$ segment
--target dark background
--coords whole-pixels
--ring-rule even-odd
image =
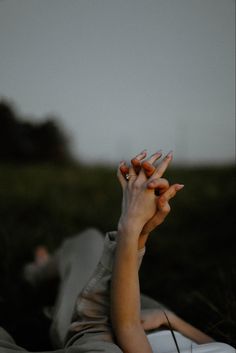
[[[58,282],[54,282],[37,289],[32,288],[23,280],[22,271],[24,264],[32,260],[35,247],[40,244],[46,245],[50,251],[56,249],[66,237],[73,235],[90,226],[96,227],[103,232],[115,229],[120,211],[121,193],[116,177],[116,167],[100,165],[86,166],[71,158],[68,140],[54,118],[45,118],[44,122],[36,125],[19,117],[7,102],[0,103],[0,223],[0,275],[1,279],[0,296],[0,325],[6,328],[14,337],[19,345],[32,350],[45,350],[50,348],[48,333],[50,322],[44,314],[43,307],[53,304]],[[151,235],[140,274],[142,292],[147,294],[162,302],[187,320],[218,340],[236,345],[236,307],[235,286],[236,282],[235,249],[235,166],[213,167],[208,168],[199,166],[194,168],[170,167],[166,175],[171,183],[177,182],[185,184],[185,187],[172,203],[172,211],[165,223]]]

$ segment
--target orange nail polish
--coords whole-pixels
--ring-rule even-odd
[[[177,192],[178,191],[184,188],[184,185],[182,184],[178,184],[176,187]]]

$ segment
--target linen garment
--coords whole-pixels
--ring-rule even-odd
[[[89,267],[89,260],[86,275],[78,285],[80,278],[81,266],[83,262],[80,258],[80,253],[76,247],[75,243],[79,244],[82,238],[85,242],[82,248],[85,254],[85,248],[93,253],[89,245],[91,239],[93,244],[95,239],[101,236],[91,230],[84,233],[80,240],[74,238],[66,242],[67,245],[58,252],[57,257],[62,266],[61,270],[65,275],[63,279],[53,322],[52,332],[56,337],[55,341],[59,343],[63,340],[66,322],[71,321],[67,327],[67,332],[64,346],[60,349],[53,351],[57,353],[121,353],[122,351],[115,342],[110,320],[110,287],[113,263],[116,245],[116,232],[107,233],[104,244],[104,248],[100,259],[95,270],[93,266]],[[202,345],[198,345],[180,334],[176,333],[177,340],[181,349],[181,353],[235,353],[235,349],[226,344],[220,343],[211,343]],[[148,335],[154,353],[176,353],[176,349],[174,345],[172,337],[169,331],[160,331],[156,333]],[[0,329],[0,353],[12,353],[25,351],[24,349],[16,345],[13,339],[4,329]],[[160,304],[147,297],[141,296],[141,301],[144,308],[152,308],[156,307],[160,308]],[[143,248],[138,254],[140,264],[145,251]],[[75,292],[81,287],[85,277],[87,282],[75,296]],[[64,263],[61,263],[65,254],[69,255],[68,258],[64,258]],[[97,257],[96,249],[94,249],[95,261]],[[73,293],[69,292],[71,287],[73,287]],[[90,274],[89,281],[86,276]],[[73,267],[77,264],[80,268]],[[67,304],[70,298],[69,307]],[[101,244],[99,239],[97,244]],[[89,255],[84,255],[86,259]]]

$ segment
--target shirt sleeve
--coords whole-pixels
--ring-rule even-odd
[[[107,342],[114,342],[114,338],[110,318],[110,289],[113,264],[115,255],[117,231],[113,231],[106,234],[102,256],[93,274],[77,298],[72,320],[67,337],[67,345],[70,345],[85,334],[94,333],[101,335],[101,339]],[[139,267],[140,267],[145,251],[145,247],[138,252],[139,262]]]

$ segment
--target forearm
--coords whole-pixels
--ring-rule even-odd
[[[169,320],[173,329],[179,332],[185,336],[191,339],[197,343],[200,344],[208,343],[214,341],[212,338],[200,330],[196,328],[179,317],[174,314],[175,313],[170,313],[170,316],[168,315]]]
[[[124,325],[129,324],[131,317],[133,322],[139,322],[140,304],[138,272],[138,238],[129,234],[125,231],[118,231],[117,240],[117,245],[114,265],[112,277],[111,297],[112,309],[112,316],[115,327],[119,327]]]
[[[112,276],[111,297],[111,315],[112,323],[116,338],[121,348],[126,352],[134,353],[135,352],[152,352],[140,321],[140,294],[138,272],[138,262],[139,234],[140,230],[132,228],[121,228],[118,232],[116,253]]]

